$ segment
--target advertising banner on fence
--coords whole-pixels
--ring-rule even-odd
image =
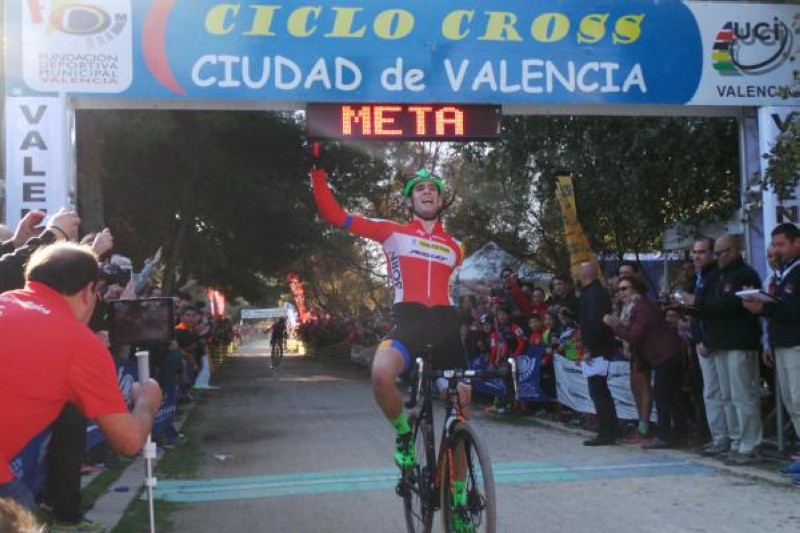
[[[584,413],[595,413],[594,405],[589,394],[587,380],[583,373],[580,365],[561,356],[556,355],[554,359],[558,397],[560,403],[576,411]],[[608,382],[615,404],[617,414],[620,419],[629,420],[635,420],[639,418],[630,386],[630,363],[626,361],[609,362],[608,377]],[[655,410],[654,409],[650,419],[656,421]]]
[[[162,404],[154,418],[152,432],[154,436],[162,435],[166,433],[171,425],[177,410],[177,390],[174,386],[164,390],[164,396]],[[138,369],[136,361],[124,360],[116,360],[118,383],[123,396],[128,403],[132,403],[132,393],[134,384],[138,381]],[[91,449],[106,440],[96,423],[90,422],[87,426],[87,450]]]
[[[541,384],[541,365],[544,352],[544,347],[529,348],[526,353],[521,355],[516,359],[517,371],[515,378],[517,383],[517,401],[541,401],[545,402],[554,400],[543,391]],[[506,397],[506,384],[501,378],[493,380],[475,380],[472,385],[476,392],[492,396]],[[489,368],[488,361],[483,357],[476,357],[470,363],[470,368],[474,370],[484,370]]]
[[[258,319],[279,318],[287,316],[287,310],[284,308],[270,308],[266,309],[241,309],[241,317],[243,320],[248,319]]]
[[[792,80],[792,58],[798,48],[798,13],[793,5],[649,0],[564,0],[559,2],[499,0],[441,0],[437,2],[374,0],[299,2],[287,1],[239,3],[208,0],[177,2],[170,0],[10,0],[6,1],[7,93],[20,96],[34,91],[109,98],[179,100],[243,100],[299,102],[422,102],[540,104],[626,104],[783,105],[777,90]]]

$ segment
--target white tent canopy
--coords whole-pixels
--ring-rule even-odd
[[[516,271],[521,278],[535,283],[540,286],[544,286],[549,283],[550,275],[536,272],[526,266],[518,259],[498,246],[493,242],[489,242],[464,260],[458,276],[458,296],[467,296],[471,295],[485,297],[489,296],[493,288],[500,288],[500,275],[503,268],[509,267]]]

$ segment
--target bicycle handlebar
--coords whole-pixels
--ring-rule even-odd
[[[450,380],[466,379],[473,380],[487,380],[507,377],[510,373],[512,380],[514,391],[514,399],[518,394],[516,377],[516,361],[512,358],[507,359],[510,368],[503,368],[488,370],[450,369],[442,370],[424,370],[425,363],[423,358],[417,358],[417,379],[414,384],[408,400],[404,404],[407,409],[415,407],[418,401],[419,393],[422,387],[422,383],[424,378],[433,379],[444,378]]]

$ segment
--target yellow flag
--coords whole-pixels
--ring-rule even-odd
[[[571,176],[557,176],[556,191],[556,196],[560,204],[564,223],[564,234],[570,257],[570,268],[572,277],[577,280],[581,263],[588,262],[594,265],[600,275],[600,270],[595,255],[590,246],[589,241],[578,219],[575,202],[573,182]],[[600,278],[603,284],[602,275]]]

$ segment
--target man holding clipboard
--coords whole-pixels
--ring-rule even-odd
[[[710,359],[714,362],[719,380],[720,399],[730,440],[730,451],[723,461],[729,465],[747,465],[759,460],[759,450],[763,436],[760,409],[759,370],[757,353],[760,347],[761,328],[759,320],[743,308],[743,301],[735,294],[747,287],[760,288],[761,282],[757,273],[743,261],[739,240],[731,234],[723,234],[714,243],[714,254],[718,267],[707,281],[707,287],[693,298],[685,297],[686,303],[692,306],[692,314],[701,319],[703,326],[702,343]]]
[[[784,223],[775,227],[771,234],[772,244],[779,261],[779,267],[766,294],[743,294],[743,305],[751,313],[765,317],[767,321],[769,343],[773,348],[779,384],[784,405],[790,416],[796,432],[800,435],[800,263],[800,231],[793,223]],[[800,476],[800,460],[781,470],[783,474]]]

